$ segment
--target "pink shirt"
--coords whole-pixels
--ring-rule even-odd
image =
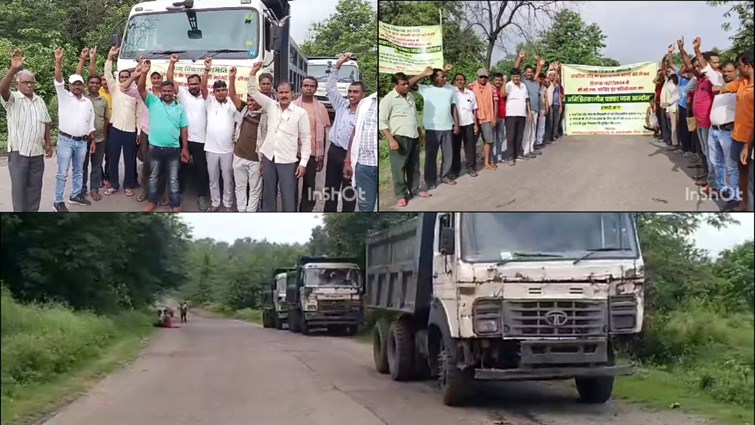
[[[702,128],[710,128],[711,126],[710,114],[713,102],[714,95],[712,91],[712,82],[706,77],[700,77],[694,91],[693,106],[693,112],[698,126]]]
[[[123,92],[131,97],[137,99],[137,110],[138,108],[137,116],[139,117],[138,130],[144,133],[149,134],[150,128],[149,113],[147,108],[139,93],[137,88],[135,84],[133,84],[127,89],[122,89]],[[154,94],[159,97],[161,95],[153,91],[153,95]]]

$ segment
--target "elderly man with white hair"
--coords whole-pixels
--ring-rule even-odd
[[[10,68],[0,83],[0,103],[7,112],[8,140],[8,167],[10,172],[12,204],[14,212],[38,212],[40,203],[44,169],[44,156],[51,157],[53,152],[50,139],[50,117],[44,100],[35,94],[36,82],[35,76],[31,71],[23,70],[24,56],[17,48],[12,55]],[[10,87],[15,78],[18,91],[11,91]]]

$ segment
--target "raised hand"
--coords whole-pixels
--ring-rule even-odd
[[[537,60],[538,65],[542,66],[541,67],[545,65],[545,59],[538,55],[536,58]]]
[[[351,59],[352,53],[343,53],[337,60],[335,65],[338,69],[339,68],[347,61]]]
[[[677,44],[680,51],[683,50],[684,46],[684,37],[682,36],[681,38],[677,40]]]
[[[170,62],[173,63],[175,63],[179,61],[180,59],[179,55],[175,54],[171,54],[170,58]]]
[[[432,67],[428,66],[428,68],[427,66],[423,72],[423,75],[429,76],[433,74],[433,72],[434,72]]]
[[[453,68],[455,66],[451,63],[447,63],[444,68],[445,73],[446,72],[450,72]]]
[[[526,51],[523,50],[519,52],[519,58],[524,59],[526,56]]]
[[[121,48],[114,46],[112,47],[111,47],[108,54],[108,58],[112,60],[113,57],[117,56]]]
[[[91,59],[95,59],[97,54],[97,46],[94,46],[93,48],[89,50],[89,58]]]
[[[701,45],[701,39],[700,37],[696,37],[693,42],[693,46],[695,49],[699,49]]]
[[[262,69],[263,63],[261,62],[256,62],[252,67],[252,69],[251,74],[254,75]]]
[[[674,50],[674,48],[673,44],[670,44],[668,47],[668,51],[669,55],[673,54]]]
[[[56,63],[58,63],[62,62],[63,58],[64,58],[65,52],[63,48],[57,48],[55,51],[55,57]]]
[[[88,58],[89,54],[89,49],[86,47],[84,47],[81,52],[80,55],[80,60],[84,61]]]
[[[11,60],[11,69],[18,71],[22,69],[23,68],[25,59],[20,49],[15,49],[12,55]]]
[[[229,79],[230,81],[234,81],[236,78],[237,72],[237,68],[235,67],[231,67],[229,70]]]
[[[209,71],[211,69],[212,65],[212,58],[208,57],[204,59],[204,62],[205,70]]]

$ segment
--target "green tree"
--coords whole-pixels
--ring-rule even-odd
[[[364,82],[368,89],[368,93],[374,91],[376,87],[377,71],[377,49],[375,41],[377,34],[376,12],[366,0],[340,0],[336,8],[336,12],[323,22],[314,23],[310,30],[311,34],[309,38],[301,44],[302,52],[308,56],[336,56],[342,53],[350,52],[357,55],[357,60],[361,68]]]
[[[604,59],[601,52],[605,45],[604,41],[606,37],[598,25],[585,23],[580,14],[569,10],[562,10],[556,15],[553,24],[541,35],[539,45],[543,51],[538,52],[549,62],[558,61],[562,63],[600,66],[604,64]]]
[[[722,15],[726,18],[730,18],[732,15],[736,14],[739,21],[739,27],[736,31],[730,38],[732,42],[732,50],[737,54],[753,50],[753,41],[754,33],[753,29],[754,21],[754,10],[753,3],[749,1],[722,0],[718,1],[708,1],[707,4],[711,6],[725,6],[729,9]],[[730,22],[724,22],[721,27],[725,31],[732,31],[732,26]]]

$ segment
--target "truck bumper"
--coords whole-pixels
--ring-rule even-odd
[[[305,321],[311,326],[343,325],[357,325],[361,320],[361,315],[352,313],[350,314],[338,314],[314,312],[305,312]]]
[[[592,377],[611,376],[630,375],[634,373],[634,368],[630,366],[600,366],[598,367],[573,367],[539,368],[533,369],[529,368],[509,369],[475,369],[474,377],[476,380],[505,381],[528,380],[567,379],[578,377]]]

